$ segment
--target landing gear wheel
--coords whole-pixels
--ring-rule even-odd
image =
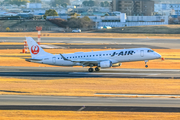
[[[88,70],[89,72],[93,72],[93,68],[89,68]]]
[[[147,62],[149,61],[147,60],[145,60],[145,67],[148,68]]]
[[[100,71],[99,67],[97,67],[96,66],[95,71]]]

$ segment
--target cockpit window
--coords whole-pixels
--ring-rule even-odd
[[[146,52],[155,52],[153,50],[149,50]]]

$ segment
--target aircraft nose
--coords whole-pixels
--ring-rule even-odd
[[[160,58],[161,58],[161,55],[157,53],[157,57]]]

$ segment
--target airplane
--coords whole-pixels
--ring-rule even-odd
[[[66,54],[59,54],[55,55],[50,53],[45,52],[31,37],[26,37],[26,39],[31,55],[32,58],[28,59],[26,59],[26,61],[31,62],[45,64],[59,66],[81,66],[85,67],[89,66],[90,67],[88,70],[89,72],[93,72],[94,71],[93,67],[95,67],[95,71],[100,71],[100,68],[104,68],[117,67],[122,65],[120,64],[124,62],[141,61],[145,61],[145,65],[146,69],[148,67],[147,62],[150,60],[158,59],[161,58],[161,55],[149,48],[136,48],[126,49],[110,50],[102,51],[82,52],[78,52]]]

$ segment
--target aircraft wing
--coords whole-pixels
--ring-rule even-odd
[[[82,59],[78,59],[76,60],[70,60],[73,62],[98,62],[100,61],[96,60],[91,59],[93,60]]]
[[[102,61],[105,61],[103,60],[89,59],[77,59],[73,60],[67,59],[61,54],[60,54],[64,60],[70,61],[76,63],[81,63],[85,65],[86,64],[97,64]]]
[[[97,64],[101,61],[97,60],[92,60],[82,59],[79,59],[75,60],[70,60],[73,62],[77,63],[81,63],[85,65],[90,64]]]

